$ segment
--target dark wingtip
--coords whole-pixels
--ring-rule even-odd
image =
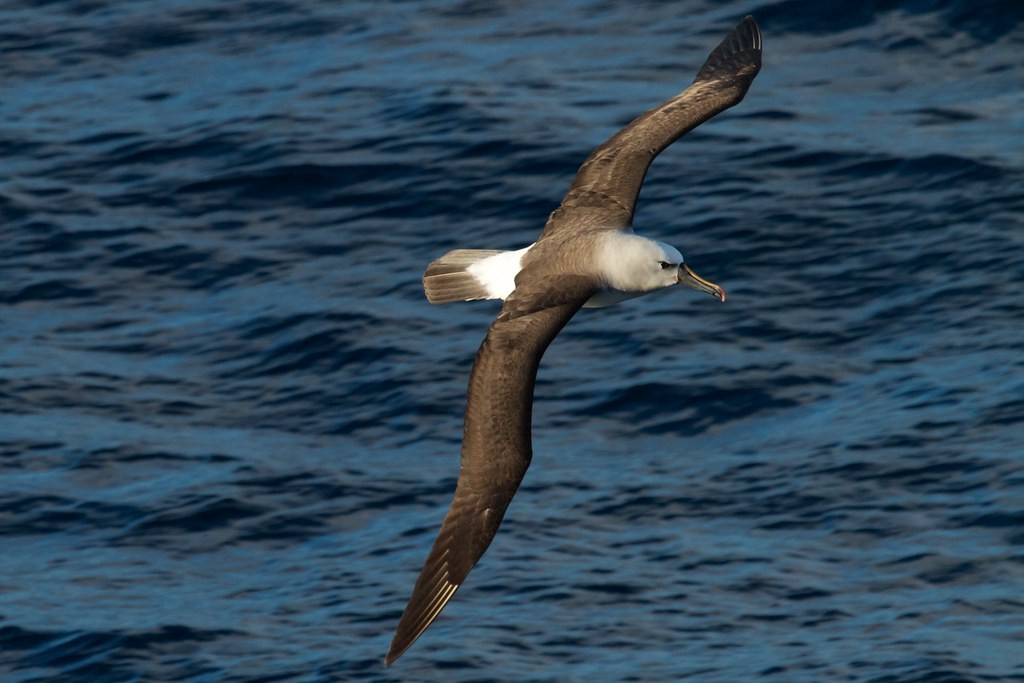
[[[410,601],[399,622],[384,661],[385,668],[389,666],[403,655],[430,626],[457,590],[458,586],[443,579],[443,586],[436,583],[428,589],[424,584],[434,578],[425,567],[426,581],[422,575],[417,583]]]
[[[412,645],[416,638],[401,638],[396,634],[386,654],[383,662],[385,668],[389,667],[407,651]]]
[[[458,492],[453,503],[416,582],[409,600],[396,628],[384,662],[385,666],[389,666],[403,655],[429,627],[452,598],[466,575],[486,548],[480,549],[476,556],[459,562],[457,547],[456,555],[452,555],[453,540],[452,519],[458,520],[466,518],[458,505]],[[471,551],[477,546],[463,544],[458,548]],[[465,534],[455,534],[464,540]],[[469,561],[468,567],[464,566]]]
[[[711,53],[697,75],[694,81],[711,80],[724,77],[744,77],[752,79],[760,69],[762,50],[762,36],[759,28],[753,17],[748,14]]]

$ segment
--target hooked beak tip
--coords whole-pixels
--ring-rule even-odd
[[[723,288],[713,283],[702,278],[692,271],[686,264],[682,264],[676,281],[692,288],[706,293],[716,297],[723,303],[726,298],[726,294]]]

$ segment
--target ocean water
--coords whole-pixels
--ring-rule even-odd
[[[528,2],[316,0],[21,1],[0,3],[0,678],[5,682],[634,681],[950,683],[1024,681],[1024,4],[1013,2]],[[637,231],[678,246],[696,271],[727,289],[727,303],[679,289],[576,316],[545,356],[536,391],[533,464],[494,544],[440,619],[394,667],[383,668],[383,653],[455,487],[466,379],[475,350],[498,308],[493,301],[431,307],[418,284],[425,265],[452,247],[518,248],[533,241],[587,153],[635,115],[686,87],[710,49],[748,12],[764,31],[764,68],[743,103],[682,139],[655,161],[640,197]]]

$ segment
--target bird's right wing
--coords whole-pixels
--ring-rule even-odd
[[[551,341],[598,288],[593,279],[574,275],[559,275],[524,279],[506,302],[477,353],[469,383],[464,428],[461,468],[455,495],[402,616],[384,662],[389,666],[425,631],[449,601],[494,538],[506,510],[529,465],[532,456],[531,433],[533,390],[540,360]]]
[[[679,94],[641,115],[592,152],[578,171],[560,207],[551,214],[542,236],[566,229],[577,228],[584,224],[595,227],[624,228],[631,225],[637,198],[650,164],[659,153],[690,130],[742,100],[761,67],[762,41],[760,30],[752,17],[748,16],[712,51],[691,85]]]

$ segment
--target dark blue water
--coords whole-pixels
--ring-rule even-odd
[[[293,1],[25,2],[0,5],[0,677],[4,681],[565,681],[980,682],[1024,680],[1024,13],[1019,2],[465,2]],[[548,352],[537,385],[534,463],[495,543],[441,619],[393,669],[382,668],[383,653],[455,486],[465,385],[473,354],[497,308],[493,301],[432,308],[418,285],[426,263],[454,246],[516,248],[532,242],[586,154],[628,119],[687,85],[707,53],[746,12],[762,24],[765,66],[744,103],[674,145],[654,164],[641,197],[637,231],[679,246],[695,270],[728,290],[726,304],[680,289],[577,316]]]

